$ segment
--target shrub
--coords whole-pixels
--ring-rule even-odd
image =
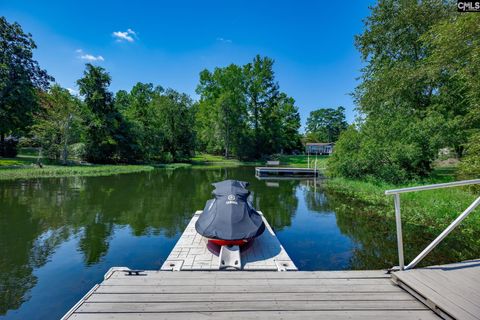
[[[2,143],[0,140],[0,156],[3,157],[7,157],[11,158],[16,157],[17,153],[17,151],[18,139],[17,139],[13,137],[7,137]]]
[[[459,167],[459,177],[462,179],[471,179],[480,178],[480,133],[476,133],[471,136],[466,146],[465,151],[465,156],[461,161]]]

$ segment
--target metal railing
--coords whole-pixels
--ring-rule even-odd
[[[415,258],[413,259],[411,263],[406,266],[404,262],[403,239],[400,204],[400,194],[402,193],[413,192],[436,189],[461,186],[477,184],[480,184],[480,179],[473,180],[469,180],[446,183],[397,189],[389,190],[385,191],[385,195],[394,195],[395,215],[397,236],[397,240],[399,264],[399,270],[405,270],[412,269],[441,242],[444,238],[462,222],[476,207],[480,205],[480,197],[473,201],[471,205],[466,209],[434,240]]]

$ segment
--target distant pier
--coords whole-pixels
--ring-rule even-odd
[[[258,177],[276,176],[293,177],[299,177],[297,176],[306,177],[315,177],[319,175],[319,170],[314,168],[306,168],[284,167],[255,167],[255,175]]]

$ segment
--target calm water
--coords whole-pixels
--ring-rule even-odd
[[[195,210],[202,209],[212,190],[210,183],[228,178],[249,181],[254,195],[254,205],[265,214],[285,248],[300,270],[327,270],[387,268],[396,264],[395,222],[382,219],[369,213],[369,209],[336,194],[323,190],[321,181],[305,180],[258,181],[251,166],[238,168],[161,170],[147,173],[85,178],[80,177],[0,182],[0,318],[17,319],[55,319],[60,317],[96,283],[102,282],[104,273],[112,266],[125,266],[138,269],[158,269],[173,247]],[[422,229],[404,225],[407,242],[407,258],[420,251],[432,237]],[[449,258],[441,246],[427,262],[446,262]],[[452,240],[448,246],[462,245]]]

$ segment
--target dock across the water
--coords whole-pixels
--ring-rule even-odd
[[[319,170],[315,168],[306,168],[284,167],[255,167],[255,175],[258,177],[263,177],[272,175],[281,176],[297,176],[310,177],[314,177],[319,175]]]

